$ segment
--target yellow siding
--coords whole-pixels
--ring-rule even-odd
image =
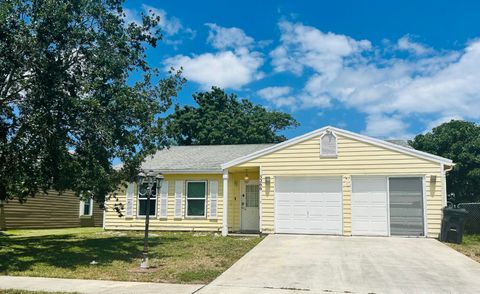
[[[175,175],[164,175],[165,180],[168,184],[167,218],[161,218],[158,216],[159,208],[159,202],[157,199],[157,217],[150,217],[150,229],[155,230],[167,230],[198,231],[220,231],[222,227],[223,205],[223,179],[221,174],[179,174]],[[182,207],[183,211],[183,218],[174,218],[174,206],[175,184],[176,180],[195,180],[218,181],[218,209],[216,218],[210,218],[209,214],[210,210],[210,203],[209,198],[210,190],[210,186],[208,183],[207,199],[207,216],[203,218],[189,218],[185,217],[185,186],[184,191]],[[121,189],[117,194],[118,202],[111,198],[106,204],[108,209],[105,218],[105,229],[136,230],[144,230],[145,218],[137,216],[137,198],[135,192],[133,204],[133,217],[119,217],[117,213],[110,208],[116,203],[121,203],[125,205],[126,201],[126,193],[125,189]],[[125,215],[125,209],[121,212]]]
[[[57,228],[87,226],[102,226],[103,220],[103,212],[98,205],[94,203],[93,210],[93,216],[81,219],[79,215],[80,211],[80,200],[73,192],[67,191],[61,194],[55,191],[51,191],[47,194],[40,194],[32,198],[28,198],[26,203],[21,204],[16,200],[12,200],[4,204],[4,220],[7,229],[32,228]]]
[[[260,166],[263,179],[270,176],[271,182],[270,187],[265,187],[261,193],[262,201],[262,222],[261,227],[263,232],[268,233],[274,232],[274,202],[275,176],[343,176],[344,226],[344,235],[351,235],[351,210],[350,206],[351,184],[351,176],[358,175],[410,175],[427,176],[425,183],[427,202],[427,218],[428,236],[437,237],[440,231],[442,200],[442,189],[441,164],[364,142],[338,135],[338,156],[334,158],[320,158],[320,136],[315,137],[260,157],[236,166],[242,168]],[[436,175],[436,183],[430,186],[430,175]]]

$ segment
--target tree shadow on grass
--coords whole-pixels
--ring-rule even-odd
[[[0,235],[0,273],[5,274],[16,271],[26,271],[39,264],[43,264],[64,269],[69,269],[74,270],[78,267],[88,265],[93,259],[103,265],[108,265],[115,261],[123,261],[129,263],[140,257],[143,247],[142,237],[136,236],[113,236],[96,238],[73,235],[56,235],[33,237],[14,237],[6,235]],[[160,238],[150,238],[150,247],[155,250],[157,246],[167,245],[173,242],[177,242],[179,238],[172,236],[163,236]],[[150,257],[158,259],[169,257],[169,255],[161,250],[156,250]]]

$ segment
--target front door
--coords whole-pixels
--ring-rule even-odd
[[[259,185],[258,181],[247,181],[249,182],[242,181],[241,188],[241,230],[246,231],[259,232]]]

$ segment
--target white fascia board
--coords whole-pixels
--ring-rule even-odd
[[[221,170],[157,170],[163,174],[223,174],[223,171]]]
[[[425,152],[421,151],[411,148],[405,147],[392,143],[382,140],[355,133],[346,130],[340,129],[333,127],[329,127],[333,130],[343,135],[369,143],[382,147],[389,149],[416,156],[417,157],[432,161],[449,165],[453,164],[452,160]]]
[[[223,164],[222,165],[222,170],[245,162],[259,157],[273,152],[312,138],[321,134],[327,129],[332,130],[332,131],[345,136],[388,149],[411,155],[431,161],[448,165],[452,165],[453,164],[452,160],[414,149],[401,146],[382,140],[362,135],[356,133],[330,126],[327,126],[313,131],[278,144],[252,153]]]

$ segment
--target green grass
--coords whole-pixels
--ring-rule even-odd
[[[469,257],[477,261],[478,262],[480,262],[480,235],[464,235],[462,244],[447,244],[451,247]]]
[[[261,241],[261,237],[222,237],[217,234],[209,233],[165,232],[152,232],[149,239],[150,249],[150,264],[156,268],[145,272],[138,271],[143,247],[143,232],[107,231],[97,228],[76,228],[74,229],[34,230],[12,230],[0,234],[0,274],[4,275],[113,280],[185,283],[206,283],[210,282]],[[89,265],[94,260],[99,264]]]

